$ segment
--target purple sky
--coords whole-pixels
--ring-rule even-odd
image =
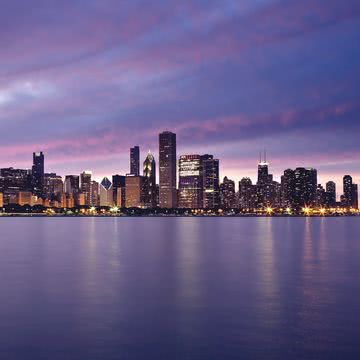
[[[142,0],[97,0],[3,0],[0,6],[0,166],[30,167],[32,151],[43,150],[46,155],[46,170],[61,173],[78,173],[85,169],[93,170],[95,177],[128,172],[130,146],[140,144],[143,160],[149,148],[158,156],[157,132],[167,129],[177,132],[178,153],[212,153],[221,160],[221,176],[228,175],[237,181],[244,176],[255,176],[259,150],[266,148],[275,178],[287,167],[312,166],[319,169],[320,181],[339,180],[343,174],[350,173],[360,183],[360,2],[356,0],[273,1],[269,0]]]

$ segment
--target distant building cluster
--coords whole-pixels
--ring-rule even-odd
[[[31,169],[0,168],[0,208],[19,206],[40,206],[50,208],[103,208],[190,209],[220,210],[237,209],[244,212],[254,212],[261,210],[285,209],[289,212],[298,212],[302,209],[322,209],[333,208],[358,209],[358,188],[350,175],[343,176],[343,193],[338,203],[336,196],[336,184],[332,181],[327,182],[325,188],[317,181],[317,170],[312,168],[286,169],[281,177],[281,183],[274,181],[273,175],[269,173],[269,165],[266,159],[266,153],[260,156],[257,181],[255,184],[247,177],[241,179],[236,190],[234,181],[226,177],[221,182],[219,176],[219,160],[212,155],[184,154],[177,158],[176,134],[168,131],[159,134],[159,185],[156,181],[156,163],[153,155],[149,152],[144,161],[141,175],[139,146],[135,146],[130,149],[130,172],[125,175],[116,174],[111,177],[106,177],[99,183],[93,179],[91,171],[85,171],[78,175],[67,175],[63,178],[55,173],[46,173],[44,153],[38,152],[33,153],[33,165]]]

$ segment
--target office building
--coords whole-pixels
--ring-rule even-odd
[[[221,207],[224,209],[230,209],[236,207],[235,188],[235,183],[234,181],[229,179],[225,176],[222,183],[220,185],[220,197]]]
[[[91,182],[92,172],[90,171],[85,171],[80,174],[80,180],[81,184],[80,187],[80,191],[83,195],[84,193],[84,205],[89,206],[91,205]]]
[[[154,157],[149,151],[147,156],[143,164],[143,175],[146,179],[145,184],[146,189],[145,190],[145,205],[148,207],[153,208],[157,206],[157,200],[156,191],[157,193],[156,184],[156,165]]]
[[[295,179],[294,208],[299,209],[306,206],[310,207],[316,205],[316,198],[317,184],[318,186],[317,179],[317,170],[310,168],[302,168],[300,167],[295,169],[294,173]]]
[[[39,197],[44,197],[44,154],[41,152],[34,152],[33,155],[32,177],[32,190],[33,194]]]
[[[178,208],[185,208],[198,209],[203,207],[203,182],[202,163],[202,159],[200,155],[181,155],[179,161],[179,181],[178,204]]]
[[[140,151],[139,146],[135,146],[131,148],[130,149],[130,174],[135,176],[139,176],[140,174]]]
[[[125,207],[126,193],[125,189],[126,183],[126,177],[122,175],[112,175],[113,190],[114,204],[119,207]]]
[[[238,207],[243,210],[251,210],[257,208],[257,189],[256,185],[253,185],[251,179],[247,177],[244,178],[243,177],[239,183],[238,204]]]
[[[326,184],[325,202],[326,206],[330,207],[334,207],[336,204],[336,186],[335,182],[331,181],[328,181]]]
[[[125,185],[125,196],[126,198],[125,205],[127,208],[144,207],[146,199],[146,192],[145,194],[147,178],[143,176],[134,176],[130,175],[126,176]]]
[[[65,178],[64,189],[66,194],[72,194],[74,198],[75,198],[80,191],[80,185],[79,176],[77,175],[66,175]]]
[[[212,155],[205,154],[201,156],[202,166],[202,171],[203,181],[202,179],[203,187],[203,207],[206,209],[215,209],[220,207],[220,195],[219,172],[219,159],[214,159]]]
[[[176,156],[176,134],[166,131],[159,134],[159,202],[161,208],[176,208],[177,206],[176,172],[177,171],[176,166],[177,157]]]
[[[59,200],[60,197],[64,190],[64,186],[63,182],[62,177],[58,175],[55,173],[45,173],[44,176],[44,196],[45,198],[53,201],[55,200]]]
[[[104,177],[100,184],[100,206],[103,207],[110,207],[114,205],[113,192],[112,184],[110,180],[106,177]]]
[[[343,178],[343,205],[346,207],[352,207],[353,205],[353,184],[352,177],[349,175],[345,175]]]
[[[90,187],[91,195],[91,201],[90,205],[94,207],[100,206],[99,205],[99,184],[97,181],[93,180],[91,182],[91,189]]]

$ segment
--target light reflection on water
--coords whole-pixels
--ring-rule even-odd
[[[357,218],[75,218],[33,219],[0,219],[1,232],[0,247],[0,353],[4,359],[168,359],[197,359],[282,358],[305,359],[358,358],[357,336],[360,320],[356,315],[360,290],[360,242],[358,238],[360,223]]]

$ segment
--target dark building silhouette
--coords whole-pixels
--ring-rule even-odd
[[[32,190],[33,194],[39,197],[43,198],[44,196],[44,154],[41,152],[34,152],[33,155],[32,177]]]
[[[325,206],[326,204],[326,194],[325,190],[321,184],[319,184],[317,185],[316,196],[315,205],[319,208],[321,208]]]
[[[23,191],[32,191],[32,179],[30,170],[22,169],[6,168],[2,168],[0,171],[0,191],[3,195],[3,204],[15,204],[18,192]]]
[[[244,210],[248,210],[257,208],[257,186],[252,184],[252,182],[250,178],[246,177],[242,178],[239,182],[238,203],[240,209]]]
[[[152,208],[157,206],[157,199],[156,176],[156,165],[154,157],[149,151],[147,156],[143,164],[143,175],[146,179],[145,184],[145,199],[145,205],[148,207],[152,207]]]
[[[235,199],[235,183],[234,181],[229,179],[225,176],[222,183],[220,185],[220,195],[221,207],[224,209],[229,209],[234,208],[236,204]]]
[[[349,175],[345,175],[343,178],[343,205],[346,207],[352,207],[353,205],[353,197],[354,193],[352,177]]]
[[[202,161],[202,157],[199,155],[181,155],[179,161],[179,182],[178,205],[179,208],[187,208],[198,209],[203,207],[203,184]]]
[[[112,176],[113,195],[114,203],[115,204],[119,207],[125,207],[126,195],[126,176],[116,174]]]
[[[205,154],[201,156],[202,165],[203,185],[203,207],[206,209],[214,209],[220,207],[220,195],[219,172],[219,159],[214,159],[212,155]]]
[[[131,148],[130,149],[130,174],[132,175],[139,176],[140,174],[140,151],[139,146],[135,146]]]
[[[159,204],[161,208],[176,208],[177,206],[176,174],[176,159],[177,161],[176,152],[176,134],[166,131],[159,134],[159,200]]]
[[[296,168],[294,172],[295,176],[295,184],[294,203],[294,207],[298,209],[305,206],[316,206],[317,177],[317,170],[312,168]]]
[[[328,181],[326,184],[325,202],[325,206],[330,207],[334,207],[336,204],[336,186],[335,182],[331,181]]]
[[[284,172],[283,176],[281,178],[281,204],[284,208],[288,208],[292,209],[295,205],[295,171],[291,169],[286,169]]]
[[[269,173],[268,168],[269,164],[266,160],[266,151],[264,154],[264,160],[262,160],[260,155],[260,161],[258,164],[258,169],[257,192],[257,205],[259,208],[272,207],[276,207],[280,205],[280,184],[279,184],[273,180],[273,175]]]
[[[353,184],[352,187],[352,208],[357,209],[358,209],[358,186],[357,184]]]

